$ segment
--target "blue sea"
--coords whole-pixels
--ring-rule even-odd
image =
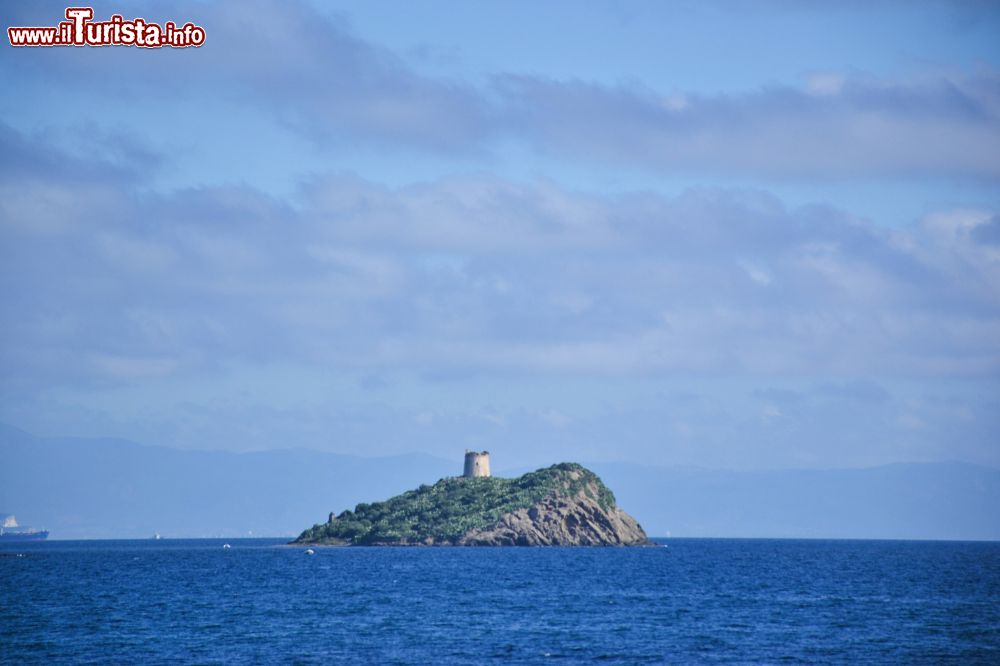
[[[313,556],[275,540],[234,540],[226,550],[221,540],[94,541],[5,544],[0,551],[0,660],[4,663],[376,663],[380,664],[579,663],[1000,663],[1000,543],[868,541],[671,539],[654,548],[317,548]]]

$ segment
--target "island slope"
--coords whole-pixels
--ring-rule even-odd
[[[431,486],[424,485],[383,502],[361,504],[303,532],[293,543],[300,544],[374,545],[547,545],[556,546],[646,545],[650,542],[640,525],[617,506],[614,495],[594,473],[575,463],[562,463],[512,479],[489,477],[443,479]]]

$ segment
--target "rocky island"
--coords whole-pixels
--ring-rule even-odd
[[[551,546],[633,546],[650,544],[646,534],[636,520],[617,506],[614,495],[593,472],[575,463],[562,463],[511,479],[489,476],[489,454],[468,452],[464,477],[445,478],[430,486],[425,485],[382,502],[358,505],[304,531],[292,544],[356,545]]]

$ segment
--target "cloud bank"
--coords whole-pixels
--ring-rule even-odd
[[[87,53],[5,49],[6,64],[73,88],[95,91],[123,100],[141,94],[168,104],[210,98],[242,107],[242,112],[265,115],[308,139],[333,146],[365,144],[384,150],[482,156],[500,152],[510,143],[555,160],[644,170],[653,173],[800,180],[888,177],[902,179],[945,178],[995,183],[1000,177],[1000,74],[987,68],[974,73],[934,74],[891,80],[850,72],[813,73],[799,86],[777,84],[709,95],[651,89],[639,83],[603,84],[584,79],[556,80],[525,72],[498,72],[481,84],[423,74],[401,57],[356,35],[345,20],[331,19],[302,2],[276,3],[257,1],[235,5],[226,3],[135,5],[135,12],[188,18],[206,26],[210,37],[203,48],[181,52],[161,51],[137,55],[126,49],[89,49]],[[62,4],[10,7],[10,24],[47,25],[59,19]],[[110,6],[94,8],[98,17],[120,9]]]
[[[295,202],[278,201],[246,186],[203,188],[162,194],[144,190],[122,165],[81,163],[7,129],[2,134],[4,155],[32,154],[5,175],[2,201],[3,295],[9,321],[3,334],[3,366],[22,382],[44,382],[70,373],[82,381],[111,381],[210,367],[227,359],[290,361],[352,367],[456,368],[471,371],[623,373],[718,372],[763,374],[884,372],[894,376],[996,376],[1000,366],[1000,261],[993,210],[942,210],[905,230],[887,231],[829,207],[789,208],[764,191],[704,188],[671,197],[642,193],[607,196],[570,191],[551,182],[519,183],[488,176],[453,178],[393,189],[347,175],[318,176],[304,183]]]

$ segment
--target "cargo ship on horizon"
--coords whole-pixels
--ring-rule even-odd
[[[0,527],[0,542],[19,541],[39,541],[47,539],[49,532],[46,530],[40,530],[28,527],[22,527],[18,525],[16,518],[13,514],[3,515],[3,521]]]

